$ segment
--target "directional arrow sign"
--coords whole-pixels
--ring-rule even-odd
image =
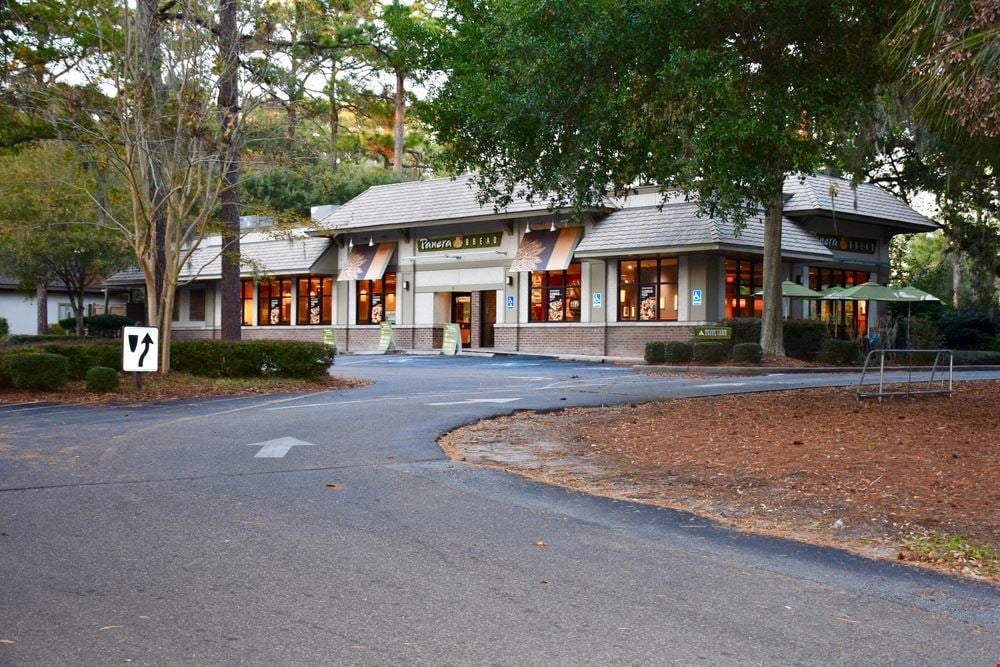
[[[154,327],[124,327],[122,335],[123,343],[122,370],[128,372],[152,372],[158,370],[158,330]]]
[[[521,398],[498,398],[494,399],[470,399],[458,401],[429,403],[426,405],[435,406],[460,405],[482,403],[486,403],[501,404],[519,400]]]
[[[290,437],[283,437],[263,442],[253,443],[249,443],[248,446],[259,447],[259,451],[255,454],[254,458],[283,458],[293,446],[314,446],[313,443],[307,442]]]

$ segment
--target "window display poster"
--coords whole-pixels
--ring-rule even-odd
[[[309,300],[309,324],[319,324],[321,320],[321,315],[320,298],[315,295],[310,295]]]
[[[272,298],[269,302],[269,323],[273,325],[279,324],[281,320],[281,303],[279,298]]]
[[[374,324],[382,323],[384,310],[382,303],[382,294],[372,294],[372,301],[371,322]]]
[[[548,291],[548,321],[563,321],[564,305],[563,290],[560,288],[550,288]]]
[[[645,285],[640,288],[640,320],[656,320],[656,285]]]

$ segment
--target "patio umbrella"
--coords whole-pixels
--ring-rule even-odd
[[[860,300],[871,301],[902,301],[897,295],[895,290],[878,284],[873,282],[866,282],[858,285],[827,294],[821,298],[825,300],[833,300],[844,301],[849,300],[856,301]],[[871,335],[871,318],[867,316],[868,332],[869,338]]]
[[[917,288],[909,286],[895,289],[898,301],[907,303],[907,319],[906,321],[907,329],[906,333],[907,337],[907,348],[912,347],[910,336],[910,320],[911,304],[914,302],[926,302],[935,301],[940,302],[939,298],[931,294]]]
[[[814,291],[804,286],[792,281],[787,280],[782,282],[781,287],[782,292],[781,296],[791,298],[808,298],[813,299],[822,297],[822,293]],[[763,296],[763,290],[754,291],[754,296]]]

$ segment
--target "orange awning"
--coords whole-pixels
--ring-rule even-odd
[[[564,270],[568,267],[572,259],[573,253],[583,234],[583,227],[578,226],[565,228],[554,231],[533,231],[524,235],[521,241],[509,271],[510,273],[537,271]]]
[[[354,246],[349,252],[345,264],[338,274],[337,281],[364,280],[376,280],[381,279],[388,265],[396,245],[394,242],[385,242],[372,246]]]

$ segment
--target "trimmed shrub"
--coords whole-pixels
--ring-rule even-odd
[[[723,343],[719,341],[701,341],[693,343],[693,359],[697,361],[710,362],[720,362],[726,360],[729,355],[727,346]]]
[[[855,342],[835,339],[827,339],[823,344],[818,356],[819,360],[825,363],[833,365],[853,365],[858,364],[861,360],[861,354]]]
[[[323,376],[333,361],[335,352],[321,343],[271,340],[239,341],[178,341],[171,345],[171,367],[176,370],[206,377],[259,377],[266,376],[308,378]]]
[[[9,331],[9,324],[6,318],[0,316],[0,341],[8,337]]]
[[[122,327],[127,326],[133,326],[136,322],[132,319],[124,316],[111,314],[103,314],[84,317],[84,326],[88,337],[102,337],[115,338],[120,336]],[[76,317],[70,317],[59,320],[59,324],[67,331],[76,331]]]
[[[908,323],[904,317],[903,323],[900,329],[903,335],[906,336],[908,331],[907,347],[911,349],[938,349],[944,346],[943,339],[937,326],[934,322],[928,319],[914,317],[910,317]]]
[[[954,363],[957,365],[1000,365],[1000,351],[978,351],[964,350],[954,352]]]
[[[68,332],[64,327],[57,323],[48,325],[48,334],[51,336],[66,336]]]
[[[16,354],[9,358],[7,364],[9,371],[12,385],[16,388],[49,391],[54,390],[65,385],[68,380],[68,358],[56,354],[40,353]]]
[[[761,334],[761,320],[758,318],[731,318],[722,320],[721,325],[732,328],[732,337],[731,341],[733,345],[741,343],[759,343]]]
[[[661,363],[665,361],[664,350],[665,342],[649,342],[645,344],[644,359],[647,364]]]
[[[83,337],[70,336],[36,335],[22,334],[9,335],[7,342],[8,346],[29,345],[38,343],[51,342],[56,341],[60,343],[71,341],[83,341]]]
[[[113,343],[99,344],[101,343],[87,344],[74,343],[62,344],[48,343],[43,345],[35,346],[31,349],[43,352],[56,354],[66,357],[69,363],[69,378],[75,380],[82,380],[90,368],[101,366],[120,370],[122,350],[119,344]]]
[[[117,390],[119,386],[119,376],[117,371],[113,368],[97,366],[87,370],[85,377],[87,390],[89,391],[102,393]]]
[[[693,357],[693,343],[677,341],[671,341],[664,344],[664,360],[668,362],[685,362],[690,361]]]
[[[757,343],[748,342],[746,343],[738,343],[733,347],[732,360],[737,362],[760,363],[762,356],[762,347]]]
[[[815,320],[790,320],[783,320],[783,334],[784,346],[786,355],[799,359],[810,360],[815,360],[819,354],[825,341],[830,338],[828,329],[825,323]]]

